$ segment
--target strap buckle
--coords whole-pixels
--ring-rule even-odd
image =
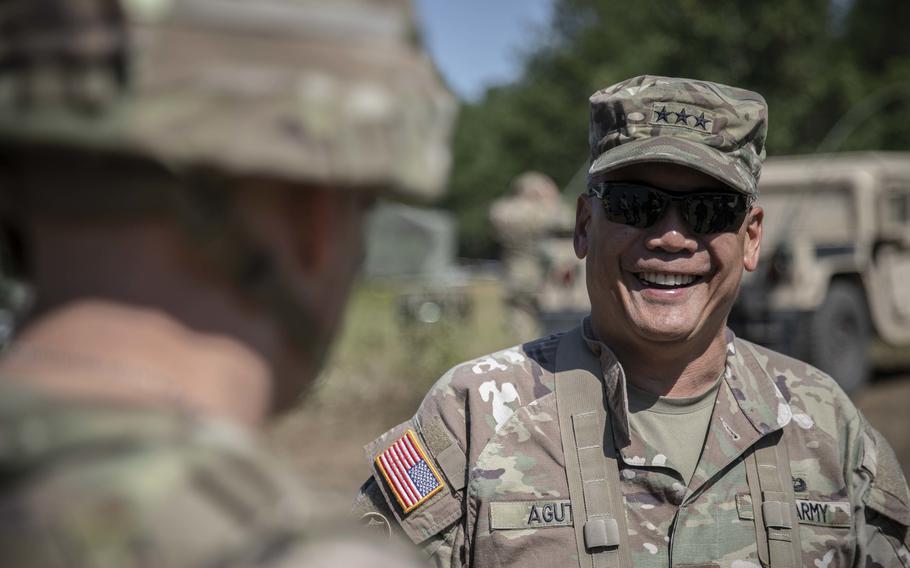
[[[761,504],[763,516],[764,524],[767,528],[786,529],[792,529],[793,525],[791,513],[787,502],[781,501],[766,501]]]
[[[618,525],[616,519],[607,517],[590,518],[584,525],[584,538],[586,547],[589,551],[594,548],[611,547],[618,547],[620,543],[620,537]]]

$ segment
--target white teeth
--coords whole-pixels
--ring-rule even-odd
[[[687,285],[695,281],[696,277],[692,275],[657,273],[638,273],[639,278],[649,283],[667,286],[680,286]]]

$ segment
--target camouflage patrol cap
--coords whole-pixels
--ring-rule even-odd
[[[448,140],[455,109],[454,100],[417,41],[410,0],[10,0],[0,10],[0,138],[17,143],[50,144],[145,155],[173,169],[205,167],[230,175],[260,176],[322,185],[388,188],[407,197],[430,198],[442,192],[450,160]]]
[[[589,139],[591,158],[589,178],[635,163],[650,162],[667,162],[689,167],[709,175],[745,194],[755,194],[765,151],[764,145],[767,133],[767,106],[762,96],[754,92],[705,81],[645,75],[633,78],[596,92],[590,98],[591,109]]]

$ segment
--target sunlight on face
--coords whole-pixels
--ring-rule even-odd
[[[702,235],[694,233],[680,215],[677,203],[671,204],[663,216],[652,227],[636,228],[607,220],[600,199],[583,195],[579,200],[578,216],[575,236],[577,253],[586,260],[588,290],[592,305],[592,322],[602,339],[612,338],[620,343],[643,344],[684,341],[700,336],[713,337],[722,332],[727,316],[736,296],[744,267],[752,271],[757,263],[762,211],[755,207],[738,231]],[[725,190],[725,185],[711,177],[691,169],[670,164],[654,163],[633,165],[604,175],[601,180],[634,181],[675,192],[691,192],[701,190]]]

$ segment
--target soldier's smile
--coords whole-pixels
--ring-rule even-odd
[[[691,296],[692,289],[701,284],[705,284],[706,280],[704,273],[700,274],[689,272],[669,271],[665,269],[661,271],[651,269],[643,271],[630,271],[632,277],[629,284],[630,292],[641,294],[645,299],[657,303],[687,301]]]
[[[588,201],[589,213],[582,211],[581,221],[589,226],[577,236],[584,238],[588,285],[595,322],[601,326],[599,333],[624,336],[626,341],[663,342],[685,341],[696,336],[715,336],[724,326],[724,317],[734,299],[743,268],[744,257],[751,254],[745,246],[747,224],[743,224],[738,232],[696,234],[680,213],[678,203],[669,205],[663,216],[650,227],[637,227],[609,220],[603,213],[602,203]],[[664,164],[647,164],[609,173],[609,177],[637,179],[666,190],[683,193],[721,184],[707,176],[686,168]],[[597,196],[584,199],[597,200]]]
[[[701,276],[690,274],[671,273],[649,272],[642,272],[635,275],[645,288],[654,288],[660,290],[670,290],[689,287],[694,285],[703,280]]]
[[[691,285],[698,280],[699,277],[691,274],[667,273],[649,272],[643,272],[636,275],[646,286],[655,286],[659,288],[668,288],[683,287]]]

